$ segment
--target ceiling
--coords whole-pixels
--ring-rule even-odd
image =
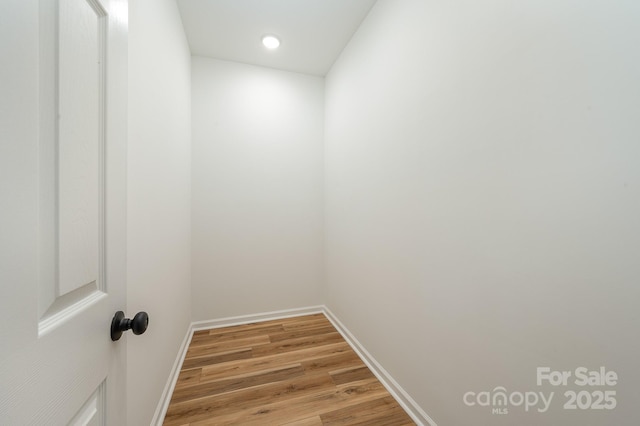
[[[178,0],[182,21],[192,54],[321,76],[325,75],[366,16],[376,0]],[[281,39],[281,46],[275,50],[268,50],[261,43],[262,35],[275,34]]]

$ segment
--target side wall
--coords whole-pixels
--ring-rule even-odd
[[[192,201],[193,242],[192,247],[192,301],[194,320],[203,320],[319,304],[322,279],[323,111],[324,82],[322,78],[194,56],[192,63],[193,152],[192,157],[193,194]]]
[[[640,297],[640,81],[640,10],[636,1],[593,1],[547,0],[530,2],[476,1],[379,0],[326,78],[326,253],[328,306],[439,425],[578,425],[631,424],[636,402],[640,400],[638,359],[640,355],[638,304]],[[598,389],[618,391],[616,410],[563,410],[566,389],[585,390],[575,386],[536,386],[536,367],[562,370],[605,367],[618,373],[618,386]],[[462,402],[465,392],[491,391],[500,385],[512,391],[556,392],[548,413],[510,406],[508,415],[491,415],[491,407],[468,407]]]
[[[149,425],[191,319],[190,306],[190,161],[190,52],[184,35],[180,16],[174,0],[136,0],[130,2],[129,87],[128,216],[128,291],[127,314],[132,315],[141,310],[147,311],[151,322],[146,333],[140,336],[128,335],[128,425]]]

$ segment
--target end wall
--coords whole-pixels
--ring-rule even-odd
[[[183,339],[191,320],[190,300],[190,52],[184,35],[180,16],[174,0],[136,0],[130,2],[129,79],[128,220],[128,289],[127,314],[132,315],[141,310],[147,311],[151,322],[146,333],[140,336],[128,335],[127,417],[129,425],[145,425],[150,423]]]
[[[640,396],[640,351],[638,305],[640,298],[640,49],[640,9],[635,1],[473,1],[379,0],[326,78],[326,201],[328,306],[439,425],[633,425]],[[538,366],[562,370],[605,367],[618,373],[616,410],[563,410],[564,390],[585,388],[536,386],[536,370]],[[557,393],[548,414],[511,406],[507,416],[491,415],[491,407],[467,407],[462,400],[466,391],[491,391],[499,385],[510,391]]]
[[[192,160],[193,203],[192,290],[194,320],[204,320],[321,304],[323,236],[323,100],[324,80],[317,77],[194,56],[192,64],[193,155]]]

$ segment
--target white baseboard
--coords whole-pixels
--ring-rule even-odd
[[[179,374],[181,368],[193,335],[193,323],[191,323],[188,328],[170,373],[168,379],[153,417],[150,424],[153,425],[161,426],[164,420]]]
[[[192,324],[193,330],[209,329],[239,325],[270,320],[286,318],[314,314],[324,312],[324,306],[313,306],[311,307],[299,308],[262,313],[239,316],[210,320],[194,322]]]
[[[435,422],[430,417],[393,378],[375,359],[342,323],[325,305],[324,308],[324,313],[330,321],[379,380],[396,400],[405,410],[418,425],[429,426],[437,426]]]
[[[324,314],[378,379],[418,425],[425,426],[438,426],[427,414],[359,342],[341,322],[325,305],[239,316],[204,321],[192,322],[188,329],[153,418],[151,425],[162,426],[178,376],[194,331],[224,327],[313,314],[320,313]]]

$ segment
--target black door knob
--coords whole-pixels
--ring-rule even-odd
[[[111,328],[111,337],[112,341],[116,341],[120,339],[124,331],[131,329],[136,336],[142,334],[146,331],[149,321],[147,312],[140,312],[135,315],[133,319],[125,318],[124,311],[117,311],[112,319]]]

